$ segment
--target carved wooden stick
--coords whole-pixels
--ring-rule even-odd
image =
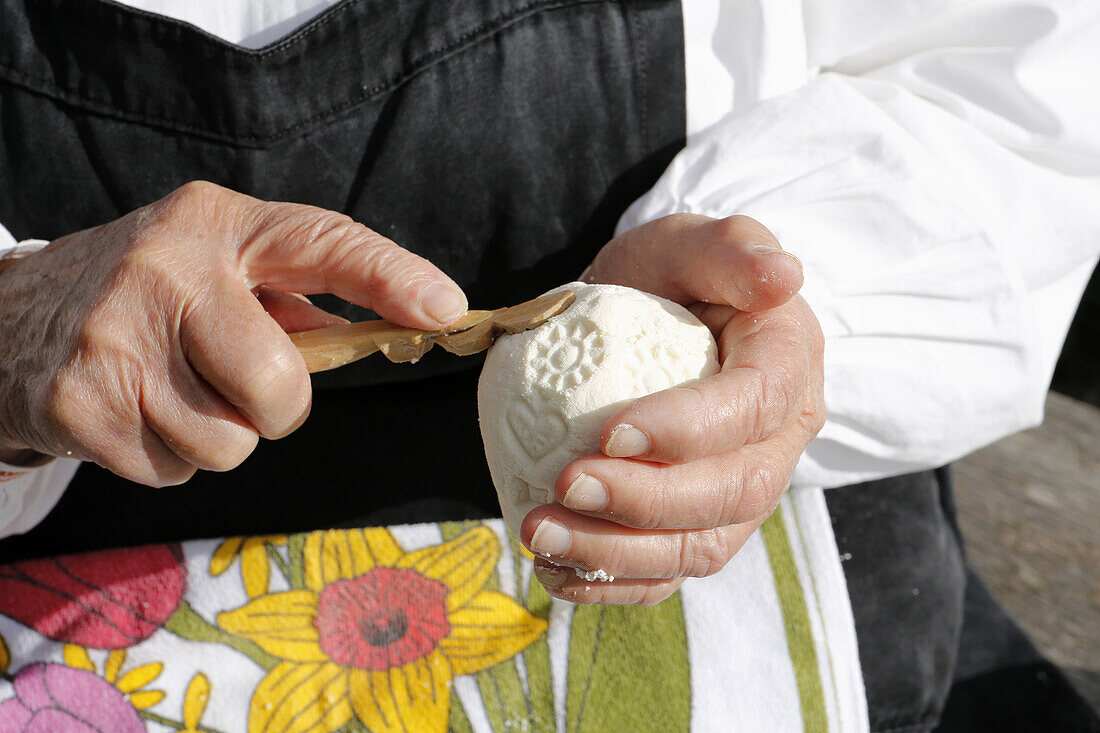
[[[489,311],[470,311],[460,320],[448,328],[440,331],[426,331],[401,327],[385,321],[369,321],[335,326],[290,334],[291,339],[302,354],[311,373],[337,368],[380,351],[392,362],[416,362],[437,343],[452,354],[471,355],[487,349],[500,333],[517,333],[537,327],[550,318],[565,311],[576,298],[571,290],[546,295],[515,306]]]

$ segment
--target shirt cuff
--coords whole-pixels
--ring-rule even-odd
[[[61,497],[81,462],[71,458],[51,460],[45,465],[31,469],[0,463],[0,538],[29,531],[49,513]]]
[[[50,242],[46,240],[36,239],[28,239],[12,244],[6,243],[0,239],[0,259],[21,259],[37,252],[46,247]]]

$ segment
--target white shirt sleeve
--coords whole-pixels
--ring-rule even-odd
[[[0,222],[0,257],[2,257],[17,246],[17,242],[4,226]]]
[[[54,459],[33,467],[13,466],[0,461],[0,538],[28,531],[44,518],[57,502],[67,487],[79,465],[79,461],[68,458]],[[17,243],[8,231],[0,224],[0,259],[29,254],[43,248],[47,243],[41,240],[33,240]]]
[[[1041,420],[1043,400],[1061,343],[1100,249],[1100,97],[1094,74],[1100,67],[1100,5],[1090,0],[1001,0],[986,2],[820,0],[803,5],[782,0],[753,16],[755,23],[712,23],[709,42],[691,45],[703,26],[684,3],[687,40],[689,143],[652,190],[623,216],[620,231],[675,211],[719,217],[741,212],[763,221],[806,265],[804,295],[815,310],[826,336],[826,425],[796,468],[792,485],[836,486],[939,465]],[[806,64],[804,83],[776,58],[783,43]],[[704,6],[745,16],[744,3],[710,0]],[[692,84],[722,82],[713,96]],[[717,115],[714,99],[729,99],[727,115]],[[708,101],[693,114],[692,99]],[[693,83],[692,69],[708,68]]]
[[[0,537],[23,533],[37,525],[50,511],[61,497],[80,464],[77,460],[69,458],[59,458],[35,468],[13,466],[0,462]]]

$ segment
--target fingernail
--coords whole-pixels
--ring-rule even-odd
[[[611,457],[631,457],[641,455],[649,451],[650,443],[648,436],[640,430],[629,424],[621,424],[613,429],[604,448],[604,453]]]
[[[571,533],[567,528],[552,519],[548,518],[542,521],[535,530],[531,543],[531,549],[534,554],[546,557],[553,556],[562,556],[568,551],[571,545]]]
[[[790,252],[785,250],[764,245],[754,245],[752,248],[757,255],[768,256],[780,254],[798,264],[801,270],[802,265],[801,261],[797,256]]]
[[[562,502],[568,508],[579,511],[595,511],[603,508],[607,505],[608,495],[605,485],[599,480],[582,472],[572,483],[567,490]]]
[[[467,300],[459,289],[441,282],[434,282],[425,289],[421,296],[421,307],[427,315],[443,325],[448,324],[456,320],[465,313],[468,307]]]
[[[568,568],[535,566],[534,571],[536,578],[545,586],[553,588],[561,587],[573,572]]]

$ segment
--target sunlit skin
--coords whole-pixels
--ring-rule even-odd
[[[435,330],[456,320],[466,310],[466,297],[439,268],[343,215],[309,206],[263,201],[199,181],[109,224],[66,236],[0,273],[0,460],[30,462],[40,455],[69,456],[97,463],[125,478],[155,487],[185,482],[197,469],[227,471],[244,461],[260,439],[287,436],[308,417],[312,389],[304,362],[285,333],[331,325],[342,320],[313,307],[303,295],[328,291],[405,326]],[[522,540],[537,553],[555,534],[550,518],[562,530],[550,558],[559,564],[616,575],[614,582],[589,582],[540,558],[538,575],[554,596],[581,603],[655,603],[671,594],[685,577],[710,575],[723,567],[776,505],[803,450],[822,425],[822,334],[813,313],[799,296],[802,268],[763,225],[745,216],[718,220],[680,213],[624,233],[603,247],[583,277],[588,281],[629,285],[687,305],[716,334],[722,372],[690,388],[670,390],[635,401],[606,423],[601,439],[602,453],[579,458],[564,469],[557,481],[555,503],[533,510],[523,523]]]
[[[301,294],[331,292],[408,327],[436,329],[457,319],[467,308],[463,292],[435,266],[343,215],[304,205],[264,202],[205,182],[187,184],[163,199],[108,224],[63,237],[3,272],[0,283],[0,460],[27,450],[94,461],[124,478],[154,486],[184,483],[198,469],[224,471],[236,467],[253,451],[260,436],[278,439],[304,422],[311,404],[311,383],[304,362],[285,332],[327,326],[342,320],[311,306]]]

